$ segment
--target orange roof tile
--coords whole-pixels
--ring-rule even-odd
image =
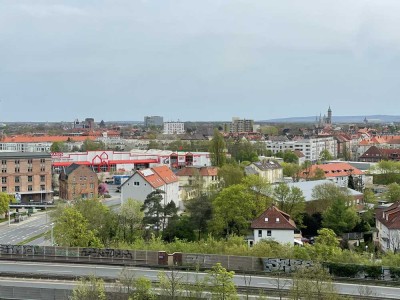
[[[178,180],[177,176],[166,166],[161,166],[157,167],[153,167],[152,169],[164,182],[168,184],[170,183],[177,182]]]
[[[94,136],[37,136],[17,135],[19,136],[4,137],[2,141],[2,142],[7,143],[28,143],[61,142],[67,142],[69,138],[71,140],[69,141],[74,141],[78,142],[87,140],[87,139],[91,140],[95,140],[97,138]]]
[[[332,163],[317,165],[312,165],[311,168],[310,172],[311,174],[315,174],[315,172],[318,168],[324,171],[325,175],[325,177],[342,177],[352,175],[360,175],[365,174],[360,170],[347,163],[342,162],[340,163]]]

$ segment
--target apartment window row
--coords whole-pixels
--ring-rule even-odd
[[[21,181],[21,176],[15,176],[14,178],[14,182],[16,183],[20,183]],[[40,181],[43,182],[47,181],[46,180],[46,176],[45,175],[41,175],[40,177]],[[32,182],[33,180],[33,176],[29,175],[28,177],[27,175],[27,180],[28,182]],[[7,183],[7,177],[3,176],[2,179],[2,184]]]

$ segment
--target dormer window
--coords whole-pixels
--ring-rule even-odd
[[[265,222],[268,222],[268,217],[266,217],[265,220]]]
[[[276,222],[279,223],[280,221],[280,219],[278,218],[276,218]]]

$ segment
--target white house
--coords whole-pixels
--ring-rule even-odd
[[[253,229],[253,243],[255,244],[262,240],[273,240],[283,244],[289,243],[294,245],[295,239],[295,231],[297,227],[294,221],[290,217],[290,216],[273,205],[265,211],[256,219],[252,221],[251,226],[252,231]]]
[[[183,134],[185,133],[184,124],[183,122],[164,122],[163,134]]]
[[[383,251],[388,251],[390,250],[396,252],[400,250],[400,202],[396,202],[388,206],[384,206],[380,207],[375,210],[376,222],[376,227],[378,230],[378,235],[377,239],[380,246]]]
[[[177,176],[166,166],[161,166],[140,170],[138,170],[121,185],[121,201],[122,203],[129,198],[132,198],[137,200],[144,201],[148,194],[158,189],[163,191],[164,206],[174,200],[176,206],[179,206],[179,185]]]

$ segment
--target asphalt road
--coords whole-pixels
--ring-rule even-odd
[[[124,267],[117,266],[95,265],[64,264],[56,263],[42,263],[26,262],[4,261],[0,263],[0,272],[7,272],[26,273],[48,275],[65,275],[81,277],[83,276],[94,275],[98,277],[109,278],[117,278]],[[354,295],[360,295],[360,287],[366,287],[372,291],[374,295],[387,299],[400,299],[400,288],[380,286],[373,286],[371,285],[365,286],[357,284],[341,283],[335,282],[334,284],[339,292],[343,294]],[[257,288],[277,288],[277,282],[276,278],[263,276],[251,276],[249,286]],[[157,275],[160,270],[156,270],[145,268],[130,268],[135,274],[135,276],[143,276],[151,280],[157,280]],[[184,281],[191,283],[196,282],[196,277],[203,278],[207,273],[187,272],[179,271],[178,275]],[[239,274],[234,276],[234,281],[237,286],[246,287],[246,278]],[[280,287],[289,289],[291,285],[291,279],[281,279]]]
[[[51,226],[51,221],[49,216],[44,212],[38,212],[29,217],[25,220],[18,223],[13,223],[13,219],[9,226],[7,221],[0,224],[0,244],[17,244],[32,237],[40,234],[50,230]],[[111,194],[112,198],[103,199],[103,203],[107,206],[111,206],[115,209],[120,203],[120,195],[117,193]],[[49,241],[42,237],[38,239],[28,243],[34,245],[50,245]]]

